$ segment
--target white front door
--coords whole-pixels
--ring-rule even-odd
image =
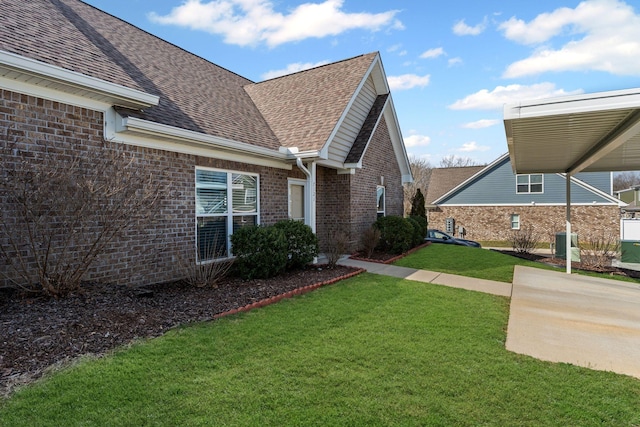
[[[302,180],[289,179],[288,194],[289,192],[288,202],[289,206],[288,211],[289,218],[306,223],[306,203],[305,199],[306,191],[306,181]]]

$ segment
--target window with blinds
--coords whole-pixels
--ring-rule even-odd
[[[230,249],[230,235],[236,230],[244,226],[258,224],[259,206],[259,179],[258,175],[210,169],[198,168],[196,172],[196,236],[198,260],[203,261],[232,256]]]

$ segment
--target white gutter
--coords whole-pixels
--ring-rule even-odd
[[[58,84],[62,86],[60,90],[73,94],[84,92],[86,97],[95,97],[109,100],[113,104],[134,108],[145,108],[159,104],[159,96],[153,95],[140,90],[130,88],[90,76],[5,51],[0,51],[0,75],[4,74],[1,69],[5,69],[28,78],[11,77],[15,80],[33,80],[34,77]],[[50,85],[42,85],[46,88]]]

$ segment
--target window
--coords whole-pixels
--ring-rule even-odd
[[[520,228],[520,215],[518,214],[511,214],[510,218],[511,228],[511,229],[515,230],[519,230]]]
[[[543,193],[543,174],[532,174],[530,175],[517,175],[516,178],[517,189],[517,193]]]
[[[257,175],[237,173],[226,171],[197,168],[196,173],[196,236],[198,261],[211,260],[215,258],[224,258],[230,256],[230,235],[236,230],[245,225],[258,225],[258,200],[259,188]]]
[[[383,186],[377,186],[377,217],[381,217],[385,216],[385,187]]]

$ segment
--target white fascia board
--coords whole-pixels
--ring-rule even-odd
[[[465,186],[469,183],[472,182],[482,175],[486,173],[492,168],[507,157],[509,156],[509,153],[505,153],[476,173],[441,196],[432,203],[437,204],[443,199],[454,193]]]
[[[386,104],[383,111],[387,125],[389,129],[389,133],[396,157],[397,162],[402,174],[402,183],[412,183],[413,179],[411,170],[410,163],[404,142],[391,93],[389,93]]]
[[[159,96],[105,81],[100,79],[69,70],[8,52],[0,50],[0,68],[6,68],[19,73],[39,78],[60,84],[69,88],[73,88],[96,94],[100,97],[113,99],[112,104],[136,108],[146,108],[158,104]]]
[[[562,97],[523,101],[504,105],[504,121],[509,120],[567,114],[571,114],[609,110],[619,109],[640,108],[640,88],[603,92]]]
[[[233,153],[235,160],[255,164],[262,164],[267,160],[269,166],[287,169],[291,169],[290,161],[296,158],[282,152],[222,138],[197,132],[157,123],[133,117],[119,118],[116,126],[116,133],[148,136],[169,141],[178,141]],[[264,159],[263,163],[258,161]]]
[[[617,204],[622,207],[627,205],[626,203],[607,193],[579,179],[574,176],[571,176],[571,182],[593,193],[598,196],[607,200],[611,203]],[[566,174],[562,173],[555,174],[566,180]]]

